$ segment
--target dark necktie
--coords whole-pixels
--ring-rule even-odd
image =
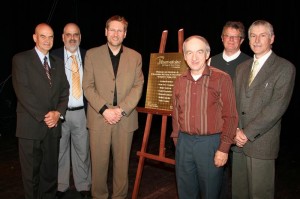
[[[46,74],[51,88],[52,85],[51,81],[50,68],[47,60],[47,56],[45,56],[44,59],[44,63],[43,63]]]

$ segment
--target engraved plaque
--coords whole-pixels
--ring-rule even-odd
[[[174,80],[185,71],[187,70],[187,66],[182,53],[152,53],[150,57],[150,64],[149,69],[147,89],[146,98],[145,108],[164,110],[172,110],[172,93]]]

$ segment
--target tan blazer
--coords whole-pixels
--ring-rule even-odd
[[[102,107],[106,104],[110,108],[112,105],[114,94],[115,82],[116,82],[118,106],[120,106],[127,114],[118,124],[124,129],[129,132],[135,131],[138,127],[138,113],[135,109],[141,97],[143,89],[144,79],[142,68],[142,58],[139,53],[127,47],[123,46],[123,51],[121,55],[116,78],[114,75],[113,67],[111,61],[107,44],[97,47],[88,50],[85,57],[84,73],[83,78],[83,86],[84,94],[88,101],[87,118],[87,127],[91,129],[103,130],[107,125],[104,121],[104,117],[99,112]]]

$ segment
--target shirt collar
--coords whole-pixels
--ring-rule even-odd
[[[227,56],[225,53],[225,51],[223,51],[223,59],[228,62],[229,62],[235,59],[240,55],[241,51],[239,49],[237,52],[230,56]]]
[[[37,47],[35,47],[35,51],[36,51],[42,63],[44,62],[44,58],[46,55],[48,61],[49,59],[49,54],[48,52],[45,56]],[[48,63],[50,63],[49,60]]]
[[[272,51],[271,49],[270,51],[258,59],[257,60],[254,54],[254,61],[258,60],[259,64],[259,65],[263,65],[270,55],[271,55]]]

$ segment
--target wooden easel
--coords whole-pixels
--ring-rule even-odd
[[[162,110],[151,109],[147,108],[137,107],[137,111],[141,113],[147,113],[146,125],[145,128],[141,149],[142,150],[137,152],[137,155],[140,156],[135,181],[132,197],[132,199],[137,199],[142,174],[145,158],[146,158],[166,163],[175,165],[175,160],[170,158],[165,157],[165,142],[168,116],[171,116],[172,111]],[[149,137],[150,133],[153,116],[154,115],[158,115],[162,116],[161,133],[160,138],[159,153],[158,155],[149,153],[146,152]],[[168,30],[163,30],[160,44],[159,53],[164,53],[165,51],[165,45],[166,45]],[[184,52],[182,51],[182,47],[184,36],[183,29],[178,30],[178,52]]]

